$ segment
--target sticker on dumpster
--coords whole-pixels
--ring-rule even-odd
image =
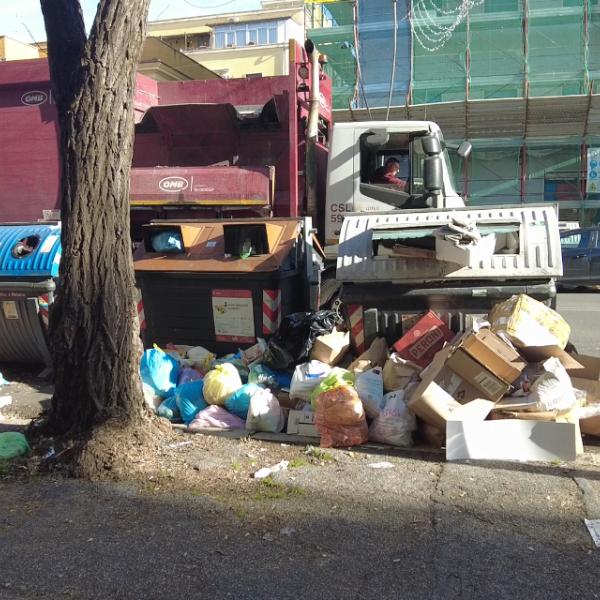
[[[2,301],[2,309],[6,320],[18,320],[19,318],[16,302],[12,301]]]
[[[57,235],[49,235],[44,241],[39,251],[42,255],[51,251],[55,243],[59,238],[59,236]]]
[[[249,343],[255,343],[254,313],[253,308],[252,294],[251,290],[215,289],[212,293],[213,316],[216,340],[224,342]]]

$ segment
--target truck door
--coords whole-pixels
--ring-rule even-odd
[[[563,278],[565,282],[574,281],[584,281],[590,278],[591,274],[590,248],[592,241],[592,230],[576,230],[571,232],[566,233],[561,236],[561,241],[563,260]]]

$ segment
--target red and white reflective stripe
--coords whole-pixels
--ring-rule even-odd
[[[273,335],[277,330],[281,321],[281,290],[263,290],[263,335]]]
[[[359,354],[365,351],[364,319],[363,321],[363,309],[362,305],[347,305],[347,312],[350,325],[351,340],[354,344],[356,350]]]
[[[45,294],[39,297],[38,296],[38,300],[39,314],[43,323],[46,328],[49,326],[49,296]]]
[[[141,291],[139,288],[136,288],[135,294],[137,310],[138,317],[140,329],[140,331],[144,331],[146,329],[146,325],[144,309]]]

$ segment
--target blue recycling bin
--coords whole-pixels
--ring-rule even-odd
[[[57,283],[61,253],[60,224],[34,223],[30,224],[0,224],[0,362],[37,363],[50,366],[51,358],[48,343],[49,308],[53,302]]]

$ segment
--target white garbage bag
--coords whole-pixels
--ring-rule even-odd
[[[402,447],[409,447],[413,445],[412,432],[415,431],[417,426],[414,414],[410,412],[404,400],[405,396],[404,390],[399,390],[385,395],[384,400],[385,404],[378,416],[374,419],[369,428],[369,440],[381,443]]]

